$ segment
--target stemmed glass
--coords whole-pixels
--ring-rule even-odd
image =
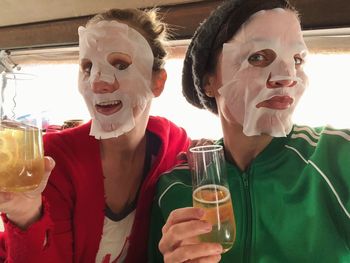
[[[189,160],[192,176],[193,194],[193,206],[201,208],[205,210],[205,213],[202,219],[212,224],[212,232],[200,236],[201,241],[206,242],[215,242],[221,244],[225,252],[229,250],[234,244],[236,235],[236,227],[234,213],[231,198],[227,181],[227,175],[223,150],[222,145],[209,145],[205,146],[198,146],[190,149]]]

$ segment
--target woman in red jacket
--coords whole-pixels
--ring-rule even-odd
[[[44,138],[45,155],[53,158],[46,157],[46,175],[41,185],[34,192],[22,194],[0,193],[0,203],[5,229],[1,239],[1,260],[7,262],[62,262],[66,263],[73,262],[146,262],[146,248],[148,236],[149,215],[154,192],[154,188],[159,175],[175,164],[177,154],[187,149],[189,141],[185,131],[164,118],[148,116],[152,99],[162,93],[167,76],[163,67],[166,54],[163,43],[165,39],[165,25],[158,20],[155,11],[146,12],[134,9],[119,10],[115,9],[98,15],[89,21],[86,27],[79,27],[80,70],[79,75],[79,89],[87,104],[92,120],[78,127],[55,133],[47,133]]]

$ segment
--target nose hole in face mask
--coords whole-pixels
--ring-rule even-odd
[[[106,82],[110,84],[113,84],[115,80],[116,79],[114,75],[107,74],[101,73],[100,72],[99,79],[101,81],[102,81]]]
[[[100,94],[105,93],[112,93],[116,91],[119,87],[117,84],[113,83],[109,83],[102,80],[97,80],[99,81],[94,81],[91,86],[94,93]]]
[[[93,83],[100,82],[105,82],[111,85],[115,82],[116,79],[114,75],[104,74],[100,72],[96,72],[95,74],[91,76],[91,79],[90,84],[93,85]]]
[[[290,87],[294,87],[298,82],[299,81],[298,78],[289,76],[271,76],[271,74],[267,82],[267,87],[269,88],[273,88]]]

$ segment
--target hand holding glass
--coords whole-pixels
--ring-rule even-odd
[[[222,145],[211,145],[207,146],[202,146],[194,147],[190,149],[189,159],[192,176],[193,192],[193,206],[201,208],[205,210],[205,214],[202,219],[212,224],[212,232],[200,236],[201,241],[206,242],[214,242],[219,243],[222,245],[224,252],[228,251],[234,244],[236,235],[236,228],[234,215],[231,198],[227,181],[227,177],[223,149]]]

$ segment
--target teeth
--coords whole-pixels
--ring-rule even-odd
[[[120,103],[122,101],[118,100],[113,100],[115,101],[106,101],[97,103],[97,105],[102,106],[116,105]]]

